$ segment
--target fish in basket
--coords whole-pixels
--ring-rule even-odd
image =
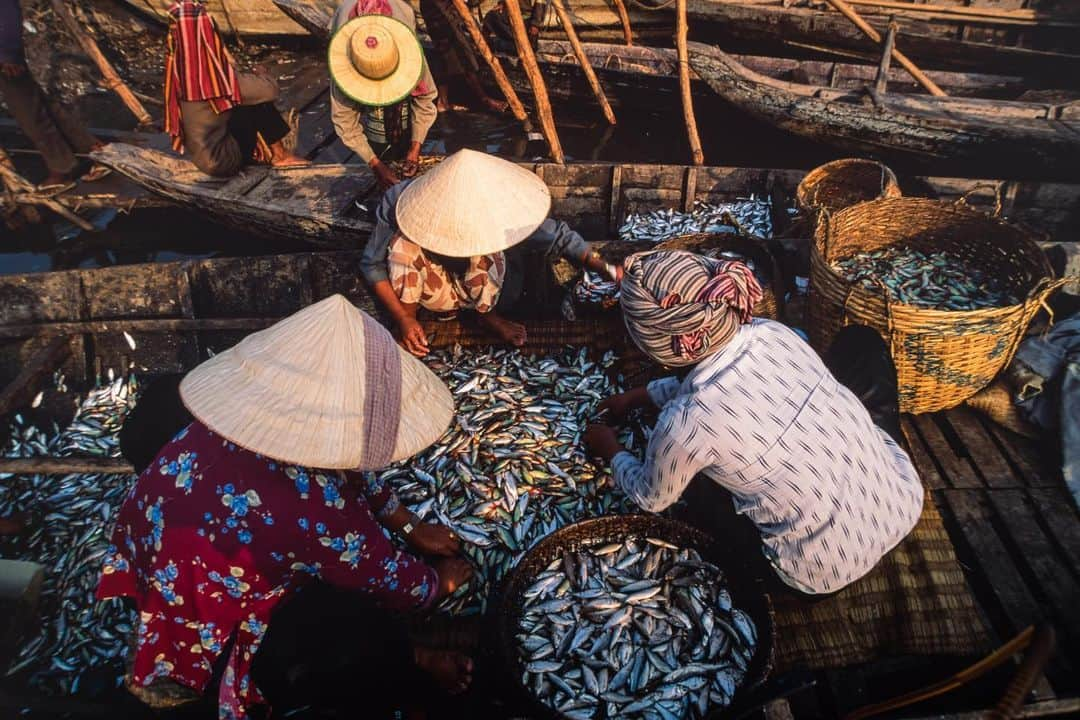
[[[709,718],[764,681],[772,662],[772,616],[768,598],[752,584],[741,565],[732,563],[710,537],[682,523],[647,515],[606,516],[580,522],[557,531],[528,552],[508,580],[500,595],[499,645],[520,689],[536,716],[570,718]]]

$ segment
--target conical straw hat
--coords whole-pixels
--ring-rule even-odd
[[[450,257],[472,257],[499,252],[515,245],[533,234],[548,216],[551,203],[550,191],[537,176],[513,163],[476,151],[464,149],[448,157],[428,172],[410,183],[399,199],[395,210],[398,227],[404,236],[426,250]]]
[[[317,468],[375,470],[414,455],[438,439],[448,426],[453,413],[453,398],[444,383],[419,361],[400,348],[383,326],[339,295],[334,295],[243,339],[240,343],[199,365],[186,376],[180,386],[182,400],[195,417],[212,430],[245,449],[288,463]]]
[[[399,102],[409,95],[421,79],[425,61],[421,45],[413,30],[400,21],[389,16],[370,14],[356,17],[340,27],[330,41],[328,52],[328,64],[331,77],[343,93],[356,102],[369,106],[387,106]]]

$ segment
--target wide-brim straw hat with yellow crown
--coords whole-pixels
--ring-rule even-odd
[[[425,61],[421,45],[414,31],[401,21],[389,16],[370,14],[357,17],[342,25],[331,39],[328,52],[329,73],[339,89],[352,100],[367,106],[387,106],[400,102],[410,94],[420,81]]]
[[[338,294],[303,309],[264,330],[249,335],[233,347],[200,364],[184,378],[179,388],[183,402],[195,417],[213,431],[243,448],[283,462],[315,468],[361,470],[374,470],[413,456],[441,437],[453,415],[453,399],[446,385],[425,365],[399,347],[385,327]]]
[[[552,200],[548,188],[535,174],[513,163],[478,151],[463,149],[449,156],[435,167],[410,183],[400,196],[395,209],[398,228],[404,236],[426,250],[450,257],[473,257],[502,251],[526,239],[536,231],[548,216]]]

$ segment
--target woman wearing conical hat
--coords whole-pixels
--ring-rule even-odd
[[[400,183],[386,192],[376,212],[376,226],[365,247],[361,266],[364,277],[397,324],[402,345],[414,355],[423,356],[428,352],[427,338],[417,319],[418,307],[441,314],[463,310],[476,311],[481,322],[501,341],[516,347],[527,340],[524,326],[503,317],[503,313],[520,299],[526,270],[508,250],[522,243],[539,244],[549,259],[563,258],[602,273],[618,283],[622,269],[604,262],[585,240],[565,223],[548,218],[551,200],[548,188],[536,175],[508,161],[467,149],[458,151],[415,180]]]
[[[758,548],[746,557],[755,573],[773,589],[813,596],[834,593],[866,574],[907,535],[921,515],[924,495],[920,480],[900,441],[896,374],[886,345],[872,329],[852,325],[837,336],[828,364],[792,330],[777,322],[751,318],[751,310],[763,293],[752,272],[742,263],[721,261],[682,251],[652,251],[627,257],[620,301],[627,331],[639,349],[660,365],[689,370],[683,380],[671,376],[605,400],[600,406],[616,422],[638,407],[659,412],[643,461],[622,450],[611,427],[592,424],[584,437],[593,454],[609,462],[617,485],[644,510],[659,512],[673,504],[688,488],[697,496],[713,493],[715,502],[691,501],[707,527],[733,547]],[[699,472],[706,478],[691,486]]]
[[[388,163],[401,159],[403,176],[410,177],[417,171],[421,147],[438,115],[436,106],[437,90],[416,33],[415,12],[406,0],[345,0],[334,17],[328,56],[331,85],[332,121],[339,139],[369,165],[384,188],[396,184],[400,179]]]
[[[284,715],[302,706],[349,706],[359,692],[377,717],[394,709],[394,686],[403,682],[420,689],[436,683],[447,691],[461,691],[470,681],[471,663],[465,656],[413,647],[395,614],[422,611],[469,580],[469,564],[457,554],[460,542],[446,527],[419,522],[372,472],[421,451],[445,432],[454,407],[447,387],[421,363],[403,351],[383,327],[338,295],[306,308],[208,360],[187,375],[178,387],[184,404],[194,418],[142,472],[120,510],[104,566],[98,597],[132,597],[141,617],[130,681],[137,688],[168,680],[201,693],[218,678],[220,716],[242,718],[251,706],[267,702]],[[383,530],[396,535],[425,561],[394,546]]]

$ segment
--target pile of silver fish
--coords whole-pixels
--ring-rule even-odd
[[[462,539],[466,553],[478,570],[473,580],[443,602],[442,610],[454,614],[471,614],[484,611],[491,586],[499,581],[537,541],[559,528],[585,518],[626,511],[633,505],[614,487],[609,472],[590,463],[580,440],[598,402],[617,391],[606,372],[615,360],[610,352],[598,362],[589,360],[585,349],[569,349],[556,356],[527,356],[516,350],[501,349],[469,350],[457,348],[428,355],[427,365],[447,383],[456,401],[455,417],[448,432],[426,451],[379,474],[380,480],[389,482],[403,502],[422,519],[438,521],[453,529]],[[621,440],[631,450],[642,445],[642,431],[624,431]]]
[[[672,238],[688,234],[724,232],[742,232],[770,239],[773,233],[770,202],[752,197],[729,203],[710,204],[698,201],[689,213],[665,209],[630,215],[618,231],[619,239],[625,241],[657,243]]]
[[[113,521],[136,476],[128,475],[69,474],[59,475],[0,476],[0,516],[30,510],[36,517],[27,534],[0,540],[0,556],[39,563],[47,568],[40,604],[41,627],[26,633],[26,641],[5,673],[28,673],[31,685],[49,693],[76,693],[85,673],[95,669],[118,684],[122,678],[128,640],[136,619],[134,613],[125,609],[120,599],[96,600],[95,593]],[[89,455],[113,457],[120,455],[116,436],[138,388],[134,379],[118,378],[89,392],[78,408],[72,423],[61,432],[54,424],[51,435],[25,422],[16,414],[4,455],[10,457]]]
[[[998,281],[973,268],[967,267],[963,259],[949,252],[927,253],[899,245],[880,250],[862,252],[835,263],[835,267],[851,282],[857,282],[870,291],[881,293],[881,282],[887,287],[893,300],[904,304],[947,311],[966,311],[1018,304],[1019,300]]]
[[[546,568],[525,592],[517,637],[523,684],[548,706],[569,718],[636,718],[664,720],[705,717],[712,708],[728,706],[744,677],[758,640],[754,622],[742,611],[734,607],[720,568],[703,560],[695,550],[681,547],[648,536],[565,553]]]

